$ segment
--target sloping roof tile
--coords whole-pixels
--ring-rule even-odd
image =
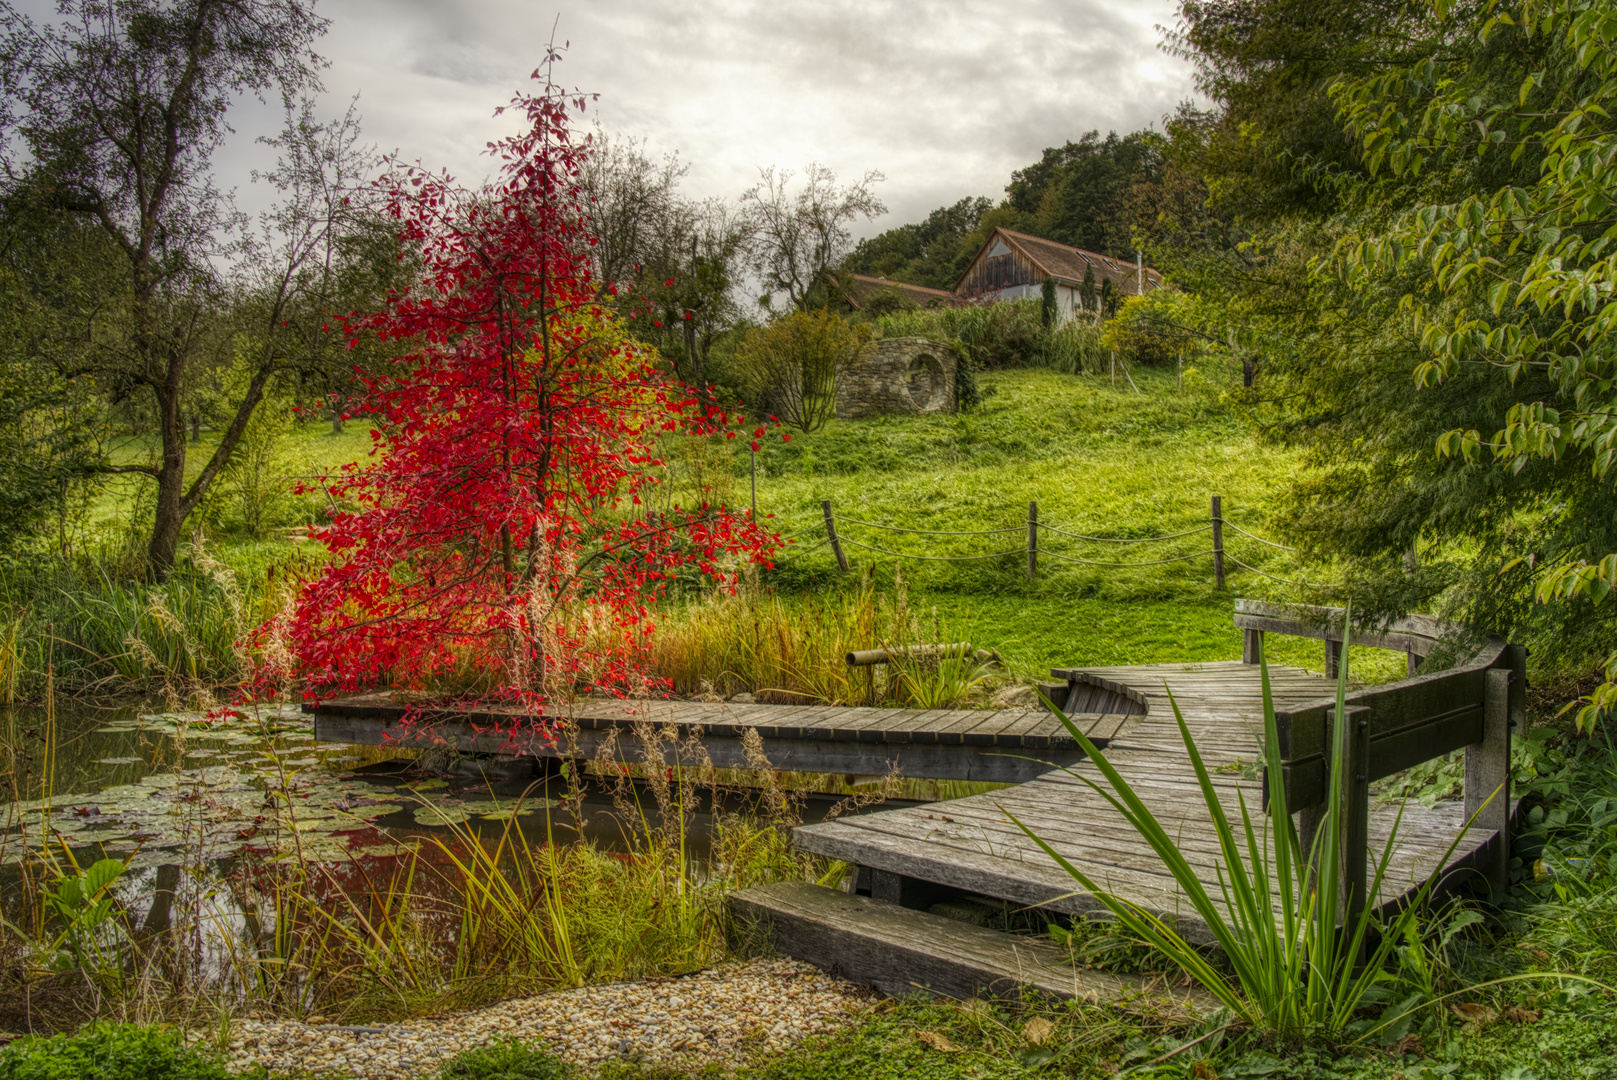
[[[856,308],[862,308],[869,298],[881,291],[891,289],[922,307],[941,305],[954,306],[961,302],[960,298],[953,292],[910,284],[876,276],[851,274],[851,286],[848,290],[848,300]]]
[[[997,226],[973,260],[973,265],[991,250],[996,240],[1001,239],[1021,252],[1045,274],[1065,284],[1080,285],[1087,269],[1092,268],[1097,287],[1105,280],[1110,280],[1128,296],[1136,293],[1137,269],[1133,262],[1113,259],[1105,255]],[[1147,266],[1143,272],[1147,290],[1161,287],[1161,274]],[[969,265],[962,280],[971,273]]]

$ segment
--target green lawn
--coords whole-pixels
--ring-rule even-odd
[[[1104,378],[1010,369],[979,376],[986,399],[971,413],[831,422],[821,432],[769,438],[758,456],[758,503],[785,536],[809,530],[771,578],[783,595],[848,586],[823,540],[821,500],[831,499],[855,574],[871,565],[883,588],[901,571],[914,599],[935,610],[954,636],[997,648],[1023,674],[1038,674],[1053,666],[1238,659],[1242,642],[1231,621],[1234,596],[1319,600],[1316,591],[1294,589],[1228,563],[1228,588],[1216,590],[1211,557],[1140,567],[1095,567],[1041,555],[1037,582],[1026,580],[1027,503],[1038,501],[1042,548],[1098,562],[1142,562],[1207,551],[1209,532],[1148,544],[1083,543],[1049,529],[1124,540],[1166,536],[1208,526],[1211,495],[1221,495],[1225,519],[1259,536],[1274,537],[1270,510],[1301,462],[1289,451],[1261,443],[1204,387],[1179,391],[1170,373],[1136,372],[1139,392]],[[714,460],[674,460],[671,497],[691,501],[701,483],[708,496],[744,506],[749,500],[747,450],[730,445]],[[1282,579],[1319,580],[1287,553],[1226,530],[1226,547],[1232,556]],[[1324,651],[1319,642],[1271,639],[1271,659],[1320,668]],[[1403,655],[1364,649],[1358,671],[1377,680],[1402,671]],[[1001,558],[951,563],[903,559],[858,548],[856,542],[912,555],[961,556],[1006,552]],[[1011,529],[989,536],[922,536],[875,529],[855,521],[941,531]]]
[[[1079,542],[1054,530],[1119,539],[1144,539],[1204,528],[1210,521],[1210,496],[1219,494],[1227,520],[1260,536],[1275,536],[1270,509],[1300,463],[1294,454],[1259,442],[1206,385],[1179,390],[1171,374],[1136,371],[1137,390],[1101,377],[1008,369],[980,374],[982,406],[958,415],[902,416],[831,422],[821,431],[768,437],[757,457],[758,503],[784,536],[809,530],[767,579],[785,597],[851,587],[867,566],[886,590],[899,572],[921,610],[934,609],[948,634],[999,649],[1017,673],[1037,676],[1056,666],[1235,659],[1241,639],[1230,622],[1233,597],[1321,598],[1236,567],[1235,557],[1282,579],[1319,579],[1319,569],[1303,570],[1290,554],[1226,530],[1228,588],[1215,589],[1211,557],[1140,567],[1098,567],[1063,561],[1050,552],[1105,562],[1141,562],[1207,551],[1207,531],[1153,544]],[[661,499],[686,503],[707,498],[745,507],[750,499],[749,455],[741,443],[671,442]],[[353,422],[338,436],[323,422],[288,425],[277,443],[271,470],[283,483],[364,458],[373,444],[367,426]],[[315,553],[286,541],[284,527],[266,540],[252,542],[229,530],[232,503],[255,497],[249,485],[222,483],[210,530],[225,560],[254,576],[275,560]],[[132,513],[140,481],[126,478],[97,500],[95,519],[109,529]],[[832,499],[855,575],[839,575],[823,534],[821,499]],[[1271,659],[1320,668],[1323,650],[1318,642],[1271,638]],[[1042,531],[1038,579],[1027,581],[1025,552],[1028,502],[1037,500]],[[1360,674],[1384,679],[1401,671],[1402,655],[1364,649]],[[925,536],[874,529],[857,521],[943,531],[1009,529],[987,536]],[[901,559],[857,547],[861,543],[907,554],[956,557],[1005,552],[1002,557],[958,563]],[[193,476],[216,446],[217,434],[205,433],[187,457]],[[287,524],[310,520],[320,501],[311,495],[285,508]],[[131,440],[116,449],[119,462],[139,460],[150,448]]]

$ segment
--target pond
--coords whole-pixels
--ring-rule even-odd
[[[197,868],[220,880],[240,858],[383,867],[431,837],[497,833],[515,825],[532,844],[569,843],[581,838],[609,851],[629,851],[660,821],[655,801],[641,785],[624,785],[615,792],[589,779],[573,805],[564,804],[565,778],[541,775],[529,760],[464,758],[437,772],[424,772],[409,754],[378,748],[316,743],[311,719],[295,705],[262,707],[214,718],[195,712],[154,712],[135,706],[108,708],[75,705],[54,710],[18,709],[0,712],[0,778],[0,875],[14,881],[19,865],[38,861],[45,850],[59,866],[69,850],[81,866],[107,856],[130,864],[124,891],[154,891],[180,867]],[[687,814],[686,856],[694,863],[706,861],[715,815],[748,809],[746,791],[696,791],[693,784],[684,792]],[[837,800],[810,796],[802,806],[805,820],[819,820]],[[21,890],[7,888],[9,908]]]

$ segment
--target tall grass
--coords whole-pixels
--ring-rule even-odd
[[[905,310],[880,316],[874,321],[880,338],[924,337],[946,342],[959,342],[977,365],[990,368],[1011,366],[1042,367],[1070,374],[1097,373],[1107,370],[1111,352],[1101,349],[1101,322],[1083,315],[1052,329],[1043,325],[1040,300],[1031,298],[957,307]]]
[[[187,546],[182,561],[163,584],[120,578],[104,561],[90,560],[75,566],[57,566],[25,576],[14,571],[0,578],[0,601],[8,602],[15,614],[0,626],[0,696],[6,704],[43,699],[47,661],[53,659],[57,688],[73,693],[158,695],[172,702],[204,699],[213,691],[241,680],[249,658],[246,646],[254,628],[270,617],[296,584],[296,577],[269,571],[244,583],[240,574],[214,558],[200,539]]]
[[[839,704],[848,705],[885,704],[932,709],[968,707],[995,685],[995,674],[967,654],[938,654],[876,667],[850,667],[845,658],[851,651],[950,642],[949,631],[935,615],[928,619],[911,605],[902,573],[889,590],[877,589],[873,574],[867,573],[858,589],[789,602],[751,582],[734,593],[712,592],[669,616],[654,635],[649,662],[654,673],[668,680],[678,696],[728,698],[745,691],[765,703]]]

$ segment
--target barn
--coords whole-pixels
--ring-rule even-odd
[[[1160,288],[1161,276],[1154,269],[1000,227],[994,228],[954,286],[953,293],[965,299],[1011,299],[1042,296],[1043,283],[1048,279],[1054,282],[1060,319],[1064,322],[1084,307],[1081,297],[1086,274],[1090,276],[1097,294],[1109,281],[1114,291],[1124,297]]]

